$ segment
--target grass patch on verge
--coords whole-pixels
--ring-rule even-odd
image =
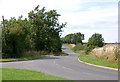
[[[62,52],[61,53],[52,55],[32,55],[19,58],[10,58],[4,59],[0,59],[0,61],[14,61],[25,60],[29,60],[41,58],[45,57],[54,56],[67,56],[69,54]]]
[[[2,80],[67,80],[67,79],[55,76],[51,75],[48,75],[41,72],[34,71],[34,70],[20,69],[6,68],[1,68],[2,70]]]
[[[107,67],[118,68],[118,63],[111,63],[106,60],[103,60],[97,59],[91,56],[87,55],[84,53],[82,54],[80,54],[79,59],[79,60],[89,63],[97,65],[106,66]]]
[[[40,58],[51,56],[54,56],[52,55],[38,55],[40,56],[35,56],[27,57],[15,58],[2,59],[0,59],[0,61],[10,61],[23,60],[28,60]]]
[[[63,44],[63,46],[67,46],[71,48],[73,47],[69,44]]]

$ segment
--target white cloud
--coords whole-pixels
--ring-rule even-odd
[[[68,27],[63,34],[64,37],[65,35],[70,33],[81,32],[85,34],[85,40],[83,41],[87,42],[89,38],[89,36],[90,38],[92,34],[97,33],[101,33],[103,36],[105,40],[105,42],[117,42],[118,40],[118,13],[117,4],[112,4],[114,5],[102,6],[100,5],[96,7],[92,7],[88,8],[88,10],[86,11],[82,11],[64,14],[61,18],[61,20],[62,20],[66,19],[70,25],[68,26],[66,27]],[[70,31],[66,31],[69,29],[71,29]]]
[[[118,0],[0,0],[0,16],[4,15],[6,19],[9,19],[11,17],[16,17],[16,18],[21,15],[23,15],[23,17],[27,17],[28,13],[29,12],[35,7],[40,4],[41,8],[44,6],[45,6],[47,10],[56,9],[59,14],[61,14],[61,17],[59,17],[61,23],[67,22],[67,28],[64,29],[63,36],[67,35],[69,33],[81,32],[85,34],[85,41],[87,41],[89,37],[91,37],[92,34],[96,32],[98,33],[102,33],[104,37],[106,42],[113,42],[117,41],[117,36],[116,32],[118,27],[117,28],[118,11],[117,6]],[[0,21],[2,21],[2,17],[0,17]],[[110,36],[114,36],[115,37],[110,37]],[[113,30],[115,31],[112,31]]]

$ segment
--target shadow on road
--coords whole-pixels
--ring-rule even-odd
[[[8,61],[2,61],[5,62],[16,62],[27,61],[36,60],[40,60],[53,59],[61,59],[57,57],[45,57],[43,58],[39,58],[26,60],[16,60],[10,61],[12,60]],[[2,62],[1,60],[0,62]]]
[[[57,57],[52,57],[54,56],[50,57],[39,58],[40,60],[49,59],[61,59]]]

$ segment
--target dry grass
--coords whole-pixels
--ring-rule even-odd
[[[49,53],[45,51],[27,51],[25,52],[24,53],[24,57],[29,57],[30,55],[30,57],[34,56],[45,55],[53,55],[52,51],[51,53]]]
[[[53,56],[60,56],[69,55],[63,52],[56,53],[44,51],[26,51],[25,53],[24,51],[23,57],[31,57],[44,55],[50,56],[48,55]]]
[[[118,62],[118,44],[106,44],[106,45],[100,48],[96,48],[91,51],[89,55],[97,58],[98,59],[104,59],[110,62]]]
[[[85,53],[85,51],[81,50],[80,49],[79,53]]]

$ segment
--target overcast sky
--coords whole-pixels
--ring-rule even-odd
[[[18,16],[23,15],[24,18],[27,18],[29,12],[34,9],[37,5],[40,5],[40,8],[45,7],[46,7],[47,12],[49,10],[56,9],[58,13],[61,14],[61,17],[59,17],[60,24],[61,23],[67,22],[67,28],[62,29],[65,31],[62,33],[62,37],[70,33],[82,32],[81,33],[85,34],[85,38],[84,42],[87,42],[90,37],[95,33],[99,33],[102,34],[105,41],[106,42],[118,42],[118,0],[0,0],[0,21],[2,21],[2,15],[4,15],[5,19],[11,19],[9,18],[14,17],[18,18]]]

